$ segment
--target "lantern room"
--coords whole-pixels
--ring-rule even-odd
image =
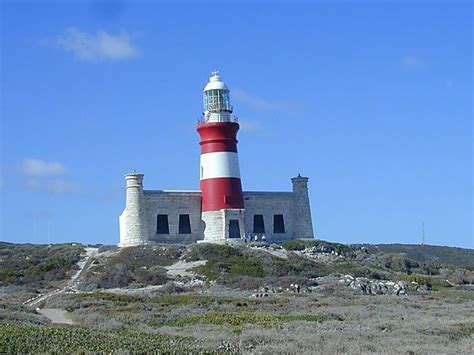
[[[229,90],[225,84],[221,79],[218,71],[213,71],[210,78],[203,91],[204,107],[204,119],[205,123],[210,122],[227,122],[231,121],[231,114],[233,110],[232,106],[230,103]]]

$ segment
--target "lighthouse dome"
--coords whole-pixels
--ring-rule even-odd
[[[203,92],[204,92],[211,90],[218,90],[229,91],[227,87],[223,81],[221,79],[217,70],[216,70],[211,73],[211,76],[209,80],[209,81],[204,88]]]

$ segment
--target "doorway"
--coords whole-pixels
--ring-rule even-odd
[[[229,238],[240,238],[240,232],[239,221],[236,219],[230,219],[229,222]]]

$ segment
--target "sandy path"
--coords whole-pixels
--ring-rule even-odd
[[[43,308],[45,309],[37,309],[37,312],[41,314],[51,320],[52,323],[69,324],[74,324],[67,311],[59,309],[47,308]]]
[[[196,261],[190,262],[180,261],[172,265],[164,267],[168,270],[167,273],[170,277],[175,277],[179,276],[184,277],[191,277],[195,276],[195,272],[187,271],[195,267],[203,265],[207,263],[207,260],[198,260],[200,261]]]
[[[250,249],[255,250],[266,252],[280,258],[284,259],[288,259],[288,252],[284,249],[276,249],[259,247],[255,246],[251,246]]]
[[[34,306],[47,299],[53,296],[64,292],[69,289],[73,289],[77,286],[77,282],[82,273],[86,272],[92,262],[93,258],[98,252],[98,248],[85,248],[86,254],[84,258],[80,260],[77,264],[80,269],[75,273],[64,287],[60,289],[55,290],[43,295],[39,295],[38,297],[31,299],[23,303],[24,305],[29,306]]]

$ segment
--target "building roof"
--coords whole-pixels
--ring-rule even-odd
[[[206,85],[203,90],[203,92],[211,90],[220,90],[229,91],[226,85],[221,79],[217,70],[216,70],[211,73],[211,75],[209,81]]]

